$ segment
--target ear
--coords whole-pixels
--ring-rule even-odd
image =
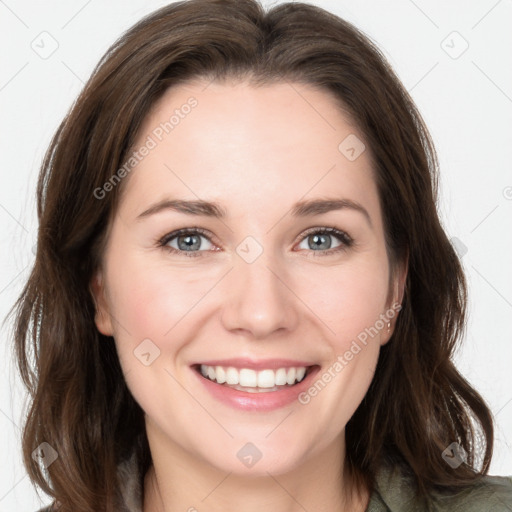
[[[95,323],[99,332],[107,336],[113,336],[113,331],[111,317],[105,295],[105,291],[103,273],[101,270],[97,270],[94,274],[90,282],[90,291],[95,304]]]
[[[381,345],[387,344],[394,332],[398,315],[404,298],[405,288],[408,272],[408,251],[403,261],[396,265],[390,284],[390,290],[392,290],[385,314],[387,319],[386,324],[381,334]],[[386,328],[389,321],[390,329]]]
[[[408,273],[408,251],[403,263],[399,264],[395,274],[394,281],[394,285],[393,302],[391,303],[391,307],[394,303],[402,304],[405,291],[405,287]]]

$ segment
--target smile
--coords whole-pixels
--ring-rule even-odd
[[[309,386],[313,376],[321,369],[319,365],[284,366],[276,367],[277,363],[273,363],[274,368],[261,367],[258,369],[225,365],[196,364],[191,367],[206,388],[215,399],[238,409],[258,411],[268,411],[289,405],[297,400],[298,395]]]
[[[200,369],[203,376],[219,384],[225,384],[236,389],[245,390],[249,392],[262,392],[277,391],[280,386],[293,386],[298,382],[302,381],[305,376],[308,367],[300,367],[280,368],[276,370],[270,369],[265,369],[258,371],[252,369],[246,368],[239,369],[231,367],[200,365]]]

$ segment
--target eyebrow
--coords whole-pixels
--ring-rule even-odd
[[[154,204],[137,216],[136,220],[138,221],[165,210],[171,210],[188,215],[212,217],[220,219],[224,219],[228,216],[226,210],[219,204],[215,202],[202,200],[189,200],[165,199]],[[372,223],[371,218],[367,210],[358,202],[348,199],[315,199],[297,202],[291,209],[291,215],[294,217],[307,217],[324,214],[333,211],[348,209],[361,213],[372,228]]]

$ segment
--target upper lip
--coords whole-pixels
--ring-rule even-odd
[[[213,360],[197,362],[191,366],[199,365],[216,366],[253,369],[253,370],[274,369],[296,367],[307,367],[315,365],[311,362],[286,359],[267,359],[257,360],[249,358],[230,358],[232,359]]]

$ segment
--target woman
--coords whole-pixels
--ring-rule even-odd
[[[318,8],[298,3],[280,5],[266,13],[256,1],[193,0],[169,5],[137,23],[108,51],[54,137],[45,158],[38,186],[39,233],[35,266],[16,307],[15,339],[20,372],[33,398],[22,438],[25,462],[31,479],[54,499],[53,511],[262,510],[396,511],[401,510],[511,510],[512,480],[487,475],[492,456],[493,420],[485,401],[455,369],[451,357],[465,325],[466,287],[460,264],[435,212],[437,160],[428,131],[412,101],[377,48],[352,25]]]

